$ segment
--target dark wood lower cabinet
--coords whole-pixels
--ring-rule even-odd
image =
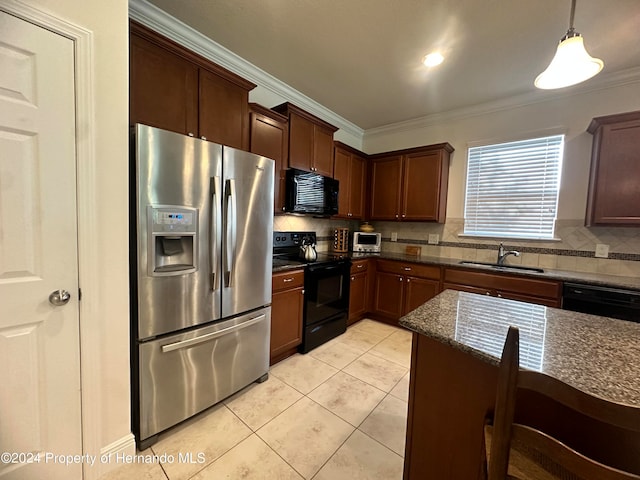
[[[558,308],[561,306],[561,282],[553,280],[540,279],[509,274],[492,274],[465,269],[451,268],[445,268],[443,275],[443,283],[442,290],[448,289],[464,291],[542,305]]]
[[[368,310],[368,304],[367,300],[368,294],[368,274],[366,271],[357,273],[351,275],[350,280],[350,294],[349,313],[348,324],[350,325],[363,317]]]
[[[403,277],[397,274],[378,271],[376,274],[373,311],[376,315],[381,317],[389,323],[397,325],[397,321],[402,315],[403,303],[402,301],[404,288]]]
[[[304,301],[304,292],[303,283],[304,275],[303,270],[277,273],[273,275],[270,352],[270,364],[272,365],[295,353],[302,340],[302,320]]]
[[[394,325],[398,325],[398,319],[416,308],[435,296],[440,290],[440,268],[435,266],[385,260],[378,260],[375,281],[375,287],[373,299],[373,315],[378,319]]]
[[[423,304],[427,301],[435,296],[439,293],[439,281],[414,277],[406,277],[405,284],[404,304],[403,315],[405,315]]]

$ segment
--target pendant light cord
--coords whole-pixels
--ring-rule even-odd
[[[569,38],[573,37],[580,36],[580,34],[574,30],[574,18],[575,14],[576,2],[578,0],[571,0],[571,8],[570,15],[569,28],[566,33],[564,37],[561,38],[561,42]]]
[[[569,30],[574,30],[574,20],[576,4],[576,0],[572,0],[571,5],[570,17],[569,26]]]

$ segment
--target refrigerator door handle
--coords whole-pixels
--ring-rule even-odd
[[[210,341],[217,338],[253,325],[265,319],[265,314],[261,314],[240,324],[236,325],[190,339],[163,345],[161,349],[163,353],[166,353]]]
[[[217,244],[218,232],[220,232],[221,205],[220,196],[220,176],[215,176],[210,179],[211,202],[210,209],[209,248],[211,290],[213,291],[217,290],[217,281],[219,280],[218,271],[218,257],[217,253],[219,249]]]
[[[225,287],[230,287],[233,282],[233,274],[236,258],[237,229],[236,200],[236,190],[235,179],[231,178],[226,181],[225,203],[226,207],[225,240]]]

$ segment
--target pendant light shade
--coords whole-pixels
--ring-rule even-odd
[[[552,89],[561,88],[577,84],[594,76],[602,70],[604,64],[602,60],[590,56],[585,49],[582,36],[573,29],[573,22],[576,0],[572,0],[570,23],[569,29],[558,45],[556,53],[546,70],[539,75],[534,82],[535,86],[541,89]]]

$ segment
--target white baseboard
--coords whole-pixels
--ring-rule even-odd
[[[116,458],[124,456],[132,456],[136,454],[136,450],[135,437],[130,433],[110,444],[105,446],[100,449],[100,458],[96,460],[95,465],[91,468],[85,470],[85,480],[96,480],[107,473],[123,465],[122,461],[118,462]]]

